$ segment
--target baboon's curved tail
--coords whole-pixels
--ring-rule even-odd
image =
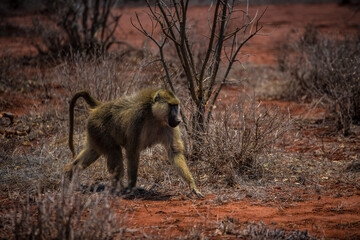
[[[73,97],[70,102],[69,113],[70,120],[69,137],[69,146],[74,158],[75,154],[73,140],[74,117],[74,110],[75,104],[78,98],[82,97],[90,107],[91,108],[95,108],[100,105],[101,105],[101,102],[92,97],[87,91],[83,90],[78,92],[73,96]]]

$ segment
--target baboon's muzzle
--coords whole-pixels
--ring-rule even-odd
[[[169,118],[169,121],[168,122],[170,127],[174,128],[178,126],[181,122],[181,121],[180,119],[176,117],[177,118]]]
[[[168,123],[170,127],[174,128],[178,126],[179,125],[181,121],[179,117],[179,109],[178,105],[170,105],[170,114],[168,119]]]

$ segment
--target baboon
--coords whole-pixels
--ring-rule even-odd
[[[74,107],[78,98],[83,98],[91,108],[91,113],[88,119],[86,135],[86,145],[74,161],[66,165],[65,170],[70,180],[74,172],[78,169],[84,169],[97,160],[102,154],[107,158],[107,168],[113,179],[113,185],[116,189],[119,187],[130,193],[136,185],[137,179],[139,159],[139,155],[142,150],[155,144],[160,143],[167,149],[168,156],[180,175],[189,186],[192,192],[200,197],[204,197],[197,188],[194,179],[187,166],[183,152],[184,148],[179,125],[181,121],[179,117],[179,100],[174,93],[168,90],[160,89],[145,89],[131,96],[125,96],[113,101],[103,103],[95,99],[86,91],[81,91],[75,94],[71,100],[69,109],[70,111],[70,120],[69,147],[74,157],[75,155],[73,140],[74,114]],[[128,186],[124,189],[122,182],[122,178],[124,174],[123,162],[122,147],[125,149],[127,161]]]

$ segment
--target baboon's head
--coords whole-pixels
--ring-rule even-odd
[[[179,125],[181,121],[179,115],[179,105],[180,101],[179,100],[175,95],[174,93],[168,90],[158,90],[154,95],[153,100],[152,111],[154,116],[161,121],[173,128],[177,127]]]

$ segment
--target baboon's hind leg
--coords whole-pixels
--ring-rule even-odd
[[[74,173],[75,173],[77,169],[85,169],[98,159],[100,155],[94,150],[89,147],[86,147],[85,149],[81,151],[74,161],[70,163],[65,166],[66,175],[67,175],[71,180]]]
[[[121,149],[115,149],[111,151],[110,151],[107,156],[107,166],[108,170],[112,177],[113,182],[112,184],[114,189],[123,189],[122,179],[124,174],[123,161],[123,157]]]

